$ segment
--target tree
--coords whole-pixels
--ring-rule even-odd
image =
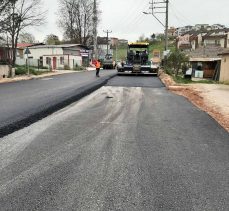
[[[59,18],[58,23],[59,27],[64,30],[64,37],[72,42],[74,42],[82,44],[87,45],[91,38],[93,33],[93,0],[59,0],[59,13],[63,15]]]
[[[11,4],[16,2],[16,0],[0,0],[0,14],[1,14],[7,10],[8,9],[10,9],[8,8],[12,5]]]
[[[53,34],[49,34],[51,35],[47,35],[45,41],[46,44],[49,45],[56,45],[60,44],[60,41],[58,36]]]
[[[35,43],[35,38],[33,34],[29,33],[23,33],[19,35],[19,42],[23,43],[27,43],[31,44]]]
[[[187,56],[179,50],[176,50],[176,51],[170,54],[168,58],[167,63],[168,67],[172,68],[172,69],[174,72],[175,76],[178,76],[179,71],[182,69],[182,66],[189,62],[189,57]]]
[[[9,8],[0,23],[1,26],[2,24],[2,29],[5,33],[6,34],[6,38],[10,43],[11,49],[12,47],[11,56],[11,65],[13,66],[15,65],[16,57],[16,52],[19,36],[22,30],[23,30],[28,27],[35,26],[39,26],[43,24],[44,23],[46,11],[45,12],[42,8],[42,0],[18,0],[18,1],[11,3]]]
[[[139,37],[138,41],[140,42],[144,42],[146,38],[144,34],[143,34]]]

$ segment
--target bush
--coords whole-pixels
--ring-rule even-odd
[[[178,76],[179,72],[182,68],[183,67],[187,66],[187,64],[189,61],[189,57],[187,56],[182,52],[178,50],[175,50],[177,51],[171,53],[168,58],[167,61],[167,66],[172,69],[174,74],[176,75],[174,76]]]
[[[84,67],[80,66],[76,63],[75,67],[74,68],[75,71],[81,71],[85,69]]]
[[[15,74],[18,75],[24,75],[28,74],[28,70],[26,66],[27,65],[18,66],[18,64],[15,68]],[[38,71],[33,67],[29,67],[29,73],[33,75],[40,75],[48,72],[50,71]]]
[[[70,70],[70,66],[68,65],[64,65],[64,70]]]
[[[25,65],[21,66],[16,66],[15,70],[15,74],[18,75],[23,75],[27,74],[28,71]]]

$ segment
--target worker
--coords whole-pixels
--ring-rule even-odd
[[[101,65],[100,60],[97,60],[96,63],[96,77],[100,77],[99,73],[100,71]]]

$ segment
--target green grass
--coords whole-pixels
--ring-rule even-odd
[[[19,66],[17,65],[15,69],[15,74],[18,75],[24,75],[28,74],[28,70],[26,66],[25,65]],[[33,67],[29,67],[29,74],[34,75],[41,75],[47,73],[51,72],[49,71],[39,71]]]
[[[178,84],[218,84],[218,82],[211,80],[206,80],[194,81],[190,79],[183,78],[182,76],[173,76],[174,81]]]

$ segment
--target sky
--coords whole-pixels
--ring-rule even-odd
[[[101,12],[100,22],[98,32],[99,36],[106,36],[104,30],[112,30],[111,37],[116,37],[120,39],[126,39],[130,41],[135,41],[143,34],[149,36],[154,33],[158,33],[163,32],[164,28],[152,15],[146,15],[142,12],[150,12],[149,0],[99,0],[100,4],[99,8]],[[169,26],[173,26],[178,27],[187,25],[204,24],[212,24],[219,23],[229,27],[229,14],[228,10],[229,6],[229,0],[217,0],[219,1],[211,0],[170,0],[169,7]],[[44,7],[48,9],[47,22],[44,26],[38,28],[28,29],[28,32],[34,33],[36,40],[43,41],[46,35],[51,34],[57,34],[61,39],[63,33],[60,28],[58,28],[56,21],[59,16],[60,18],[62,14],[58,14],[58,0],[44,0]],[[159,14],[158,17],[164,24],[165,18],[164,14]]]

